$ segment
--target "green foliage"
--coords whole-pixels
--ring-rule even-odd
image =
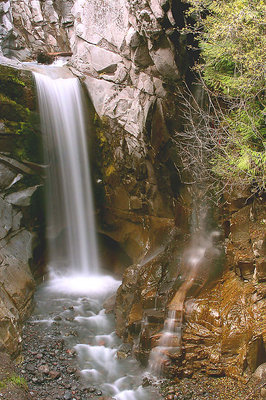
[[[222,132],[223,138],[226,131],[227,136],[216,150],[212,161],[214,171],[219,174],[222,178],[227,177],[234,181],[244,178],[244,182],[248,184],[256,182],[259,188],[265,187],[265,98],[265,83],[266,43],[265,26],[266,4],[261,0],[190,0],[191,7],[188,13],[195,16],[197,21],[193,31],[198,41],[201,52],[201,61],[195,68],[201,75],[206,86],[205,89],[212,98],[216,97],[216,103],[220,106],[213,113],[219,116],[219,124],[215,130]],[[191,31],[191,26],[184,29]]]
[[[8,386],[13,385],[21,387],[27,389],[28,386],[26,381],[24,378],[14,374],[11,376],[6,378],[1,381],[0,382],[0,390],[3,389],[7,388]]]

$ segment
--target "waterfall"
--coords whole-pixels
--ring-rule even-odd
[[[49,258],[49,264],[53,270],[64,268],[70,273],[95,274],[99,271],[92,192],[87,146],[86,133],[86,127],[83,109],[83,98],[80,84],[77,78],[64,79],[60,78],[54,79],[41,73],[34,72],[37,90],[42,130],[44,137],[47,168],[47,231]]]
[[[99,394],[119,400],[155,400],[161,398],[155,388],[142,388],[142,373],[137,362],[129,357],[121,360],[119,354],[121,343],[115,333],[114,316],[105,312],[104,301],[116,292],[121,282],[99,270],[91,185],[90,178],[86,134],[86,126],[83,115],[82,92],[77,78],[55,79],[38,72],[34,73],[36,82],[47,166],[47,232],[50,260],[50,277],[38,289],[37,296],[36,323],[45,325],[44,333],[49,331],[51,316],[59,317],[60,333],[64,339],[67,348],[74,346],[80,371],[80,385],[91,390],[92,384],[98,386],[92,391],[98,396]],[[54,76],[54,67],[41,70]],[[72,328],[75,328],[76,334],[72,336]]]
[[[168,305],[163,330],[157,335],[155,345],[151,350],[149,360],[149,368],[151,373],[157,376],[163,375],[167,370],[173,361],[178,364],[182,358],[182,333],[185,322],[186,306],[186,301],[189,293],[194,295],[201,290],[208,281],[210,275],[217,267],[216,265],[222,255],[219,245],[220,232],[218,230],[208,229],[208,221],[210,217],[208,214],[208,206],[199,202],[194,201],[194,207],[191,220],[191,237],[187,247],[183,252],[181,262],[181,267],[183,283],[178,288],[174,296]],[[192,290],[194,285],[194,291]]]

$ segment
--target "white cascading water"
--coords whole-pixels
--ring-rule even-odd
[[[36,295],[37,307],[33,316],[33,322],[50,326],[55,316],[60,316],[60,329],[65,342],[76,350],[83,386],[95,385],[102,390],[103,394],[118,400],[154,400],[162,397],[154,389],[145,389],[141,386],[142,380],[142,373],[137,362],[131,358],[119,361],[117,354],[121,342],[114,332],[114,317],[103,310],[103,302],[109,296],[114,294],[121,282],[109,276],[101,275],[99,267],[89,167],[85,124],[83,114],[82,92],[77,78],[59,79],[52,79],[44,74],[54,73],[49,67],[40,69],[45,73],[34,72],[36,82],[43,133],[46,139],[47,155],[47,213],[50,279],[39,288]],[[73,341],[67,332],[70,329],[75,329],[76,335]],[[69,309],[73,310],[73,318],[69,319]]]
[[[168,306],[167,316],[164,323],[164,328],[160,335],[156,346],[150,351],[149,365],[150,371],[158,376],[164,373],[164,370],[172,359],[178,358],[182,351],[182,333],[185,304],[188,293],[200,274],[200,285],[202,288],[208,279],[209,269],[213,266],[208,263],[208,256],[212,262],[220,256],[220,249],[214,243],[214,239],[217,239],[221,234],[217,231],[206,232],[205,223],[205,216],[204,213],[200,220],[201,229],[197,230],[192,236],[190,246],[184,252],[182,261],[185,268],[184,273],[185,277],[184,281],[177,291],[174,297]]]
[[[37,87],[42,130],[45,137],[47,150],[46,155],[46,161],[48,165],[47,204],[47,216],[49,251],[50,263],[54,268],[63,263],[70,272],[86,274],[91,274],[99,272],[99,266],[95,228],[91,182],[87,148],[86,131],[83,110],[83,97],[78,78],[62,79],[53,79],[41,73],[34,73]],[[61,236],[61,241],[57,238]]]

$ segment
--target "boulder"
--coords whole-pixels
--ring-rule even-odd
[[[10,194],[8,194],[5,198],[6,201],[11,204],[16,206],[25,207],[30,206],[32,197],[34,193],[37,189],[39,186],[40,185],[35,185],[37,186],[27,188],[18,192],[14,192]]]
[[[149,54],[156,68],[160,74],[163,78],[168,80],[175,81],[181,77],[175,61],[175,55],[167,38],[163,38],[158,44],[156,41],[156,47],[152,47]]]
[[[0,164],[0,190],[6,189],[12,182],[14,179],[16,175],[14,171],[13,171],[5,165],[4,164]]]

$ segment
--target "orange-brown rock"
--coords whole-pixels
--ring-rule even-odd
[[[179,310],[179,304],[183,303],[182,331],[181,351],[178,358],[170,358],[173,362],[165,364],[164,370],[178,375],[199,370],[211,375],[228,375],[246,381],[260,364],[266,361],[266,296],[265,273],[265,241],[264,230],[265,212],[262,200],[256,199],[248,205],[242,200],[234,204],[234,213],[230,216],[226,225],[230,227],[226,241],[226,255],[223,274],[213,283],[204,278],[204,265],[200,266],[202,277],[193,277],[180,262],[186,242],[172,241],[169,247],[151,261],[127,271],[131,273],[131,299],[127,292],[126,281],[122,284],[116,308],[118,311],[120,302],[126,300],[129,311],[120,320],[120,324],[124,324],[123,335],[130,340],[139,335],[139,347],[135,349],[135,353],[142,361],[147,360],[151,348],[160,344],[162,333],[162,320],[151,322],[148,317],[151,309],[161,310],[161,316],[167,306]],[[127,315],[136,308],[141,302],[143,311],[143,322],[140,330],[129,333],[127,329]],[[205,258],[205,263],[215,264],[214,254],[208,253]],[[198,290],[196,285],[201,285],[204,290]],[[164,293],[165,302],[162,301],[161,293]],[[239,204],[244,206],[239,209],[235,208]],[[173,250],[180,245],[179,252]],[[179,344],[173,341],[173,346]]]

